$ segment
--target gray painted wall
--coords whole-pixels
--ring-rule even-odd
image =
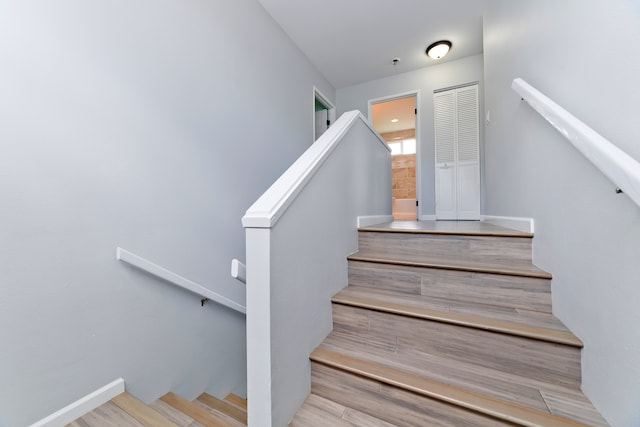
[[[392,96],[410,91],[420,90],[420,120],[417,124],[419,133],[418,159],[421,176],[418,184],[419,198],[421,206],[421,215],[435,215],[435,172],[434,167],[435,155],[433,119],[433,91],[439,89],[476,81],[480,82],[480,122],[484,116],[482,108],[483,102],[483,55],[475,55],[467,58],[427,67],[422,69],[339,89],[336,93],[338,114],[355,109],[360,110],[367,117],[369,100]],[[480,141],[481,153],[484,139],[481,125]],[[481,184],[483,171],[481,157]]]
[[[214,394],[245,393],[245,317],[211,303],[202,308],[197,297],[157,280],[115,260],[115,249],[118,245],[238,301],[244,301],[244,287],[229,277],[230,259],[244,259],[245,239],[240,219],[247,208],[313,140],[313,84],[331,98],[335,92],[255,0],[205,1],[9,0],[0,5],[0,262],[0,426],[28,425],[120,376],[132,393],[148,401],[171,389],[190,399],[205,390]]]
[[[552,284],[554,311],[585,343],[583,354],[583,389],[613,426],[636,426],[640,425],[640,286],[640,209],[625,196],[614,194],[614,186],[509,88],[512,80],[520,76],[639,161],[640,110],[637,100],[637,79],[640,74],[640,4],[636,1],[533,0],[525,1],[493,0],[487,3],[484,38],[486,109],[491,112],[492,122],[486,127],[485,162],[486,178],[485,213],[494,215],[529,216],[535,218],[534,260],[554,275]]]

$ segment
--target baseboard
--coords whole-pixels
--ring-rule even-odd
[[[520,231],[531,233],[534,233],[534,222],[533,218],[519,217],[493,216],[495,215],[482,215],[481,220],[492,224],[500,226],[519,230]]]
[[[83,397],[67,406],[33,424],[29,427],[62,427],[70,423],[112,399],[125,391],[124,380],[120,378]]]
[[[357,227],[359,228],[366,227],[371,225],[384,223],[393,221],[393,215],[372,215],[368,216],[357,216]]]
[[[420,216],[420,220],[429,221],[435,221],[436,219],[436,218],[435,214],[429,214],[427,215],[422,215]]]

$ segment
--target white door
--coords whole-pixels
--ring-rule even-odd
[[[434,94],[434,119],[436,158],[436,219],[465,220],[477,220],[480,216],[479,140],[479,128],[478,85],[472,85],[440,92]]]

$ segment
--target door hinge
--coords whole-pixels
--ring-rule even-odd
[[[330,120],[327,120],[326,125],[327,123],[328,128],[329,127],[331,123]]]
[[[414,114],[417,115],[417,108],[414,109]]]
[[[420,206],[419,205],[419,203],[417,199],[416,201],[416,207]]]

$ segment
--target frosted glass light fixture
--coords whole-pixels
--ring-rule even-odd
[[[446,40],[442,40],[431,44],[426,50],[426,54],[433,59],[436,60],[440,59],[446,55],[449,51],[452,45],[450,41]]]

